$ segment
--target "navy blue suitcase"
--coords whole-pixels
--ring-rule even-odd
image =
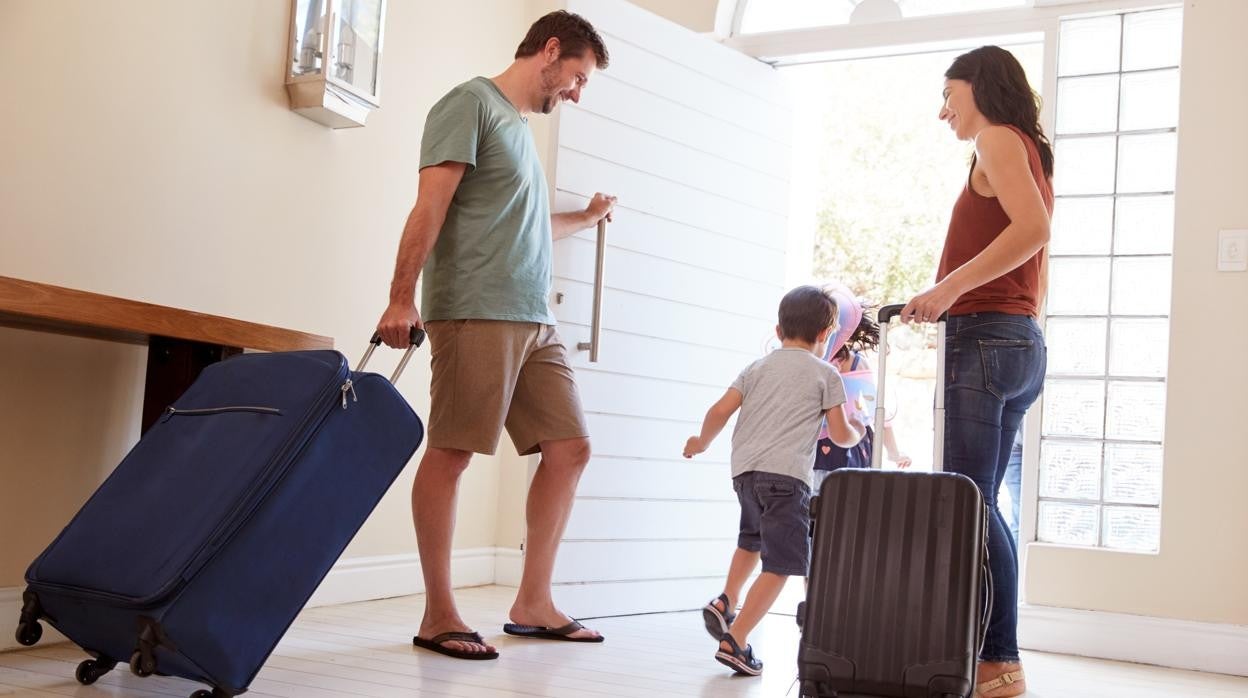
[[[88,685],[120,663],[128,662],[134,674],[178,676],[213,686],[192,694],[197,698],[215,698],[243,694],[283,634],[423,440],[424,425],[388,379],[359,371],[379,341],[376,337],[356,372],[336,350],[243,355],[210,366],[141,439],[54,541],[29,567],[17,639],[26,646],[38,641],[45,620],[95,658],[78,665],[77,680]],[[424,334],[415,330],[414,342],[395,374],[396,378]]]

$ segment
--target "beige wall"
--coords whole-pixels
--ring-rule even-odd
[[[219,3],[4,0],[0,32],[0,178],[0,275],[13,276],[330,335],[354,362],[384,306],[398,236],[416,191],[419,140],[426,111],[449,87],[476,74],[494,74],[506,66],[532,16],[515,0],[475,0],[470,3],[390,2],[385,35],[382,104],[364,129],[334,132],[289,111],[282,83],[289,5],[285,0]],[[26,564],[54,535],[137,437],[145,350],[135,347],[0,329],[0,542],[0,588],[19,585]],[[456,548],[495,545],[499,460],[478,458],[463,484]],[[409,468],[349,549],[348,556],[414,552],[407,495],[413,468]],[[420,414],[428,414],[428,360],[417,360],[402,381],[402,390]],[[387,353],[376,366],[389,369],[397,357]]]
[[[721,0],[630,0],[633,4],[688,28],[698,33],[709,33],[715,30],[716,11]]]
[[[1031,546],[1027,597],[1033,603],[1212,622],[1248,625],[1248,510],[1248,431],[1243,420],[1248,413],[1248,273],[1218,273],[1215,264],[1219,228],[1248,228],[1248,82],[1248,44],[1243,39],[1248,23],[1248,3],[1241,0],[1189,0],[1185,5],[1172,316],[1160,555],[1137,555]]]

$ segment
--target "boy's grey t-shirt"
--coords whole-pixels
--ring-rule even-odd
[[[788,475],[812,485],[816,446],[823,416],[825,411],[847,402],[841,377],[833,366],[804,349],[782,348],[751,364],[743,370],[731,387],[742,393],[743,399],[733,434],[731,462],[733,478],[751,470]]]
[[[421,314],[425,320],[484,319],[556,324],[547,304],[551,285],[552,230],[547,184],[527,122],[488,77],[477,77],[456,87],[435,104],[428,115],[421,144],[420,168],[447,162],[462,162],[468,165],[448,209],[445,222],[423,270]]]

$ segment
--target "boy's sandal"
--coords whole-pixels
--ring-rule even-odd
[[[1021,669],[1005,673],[991,680],[978,684],[974,694],[975,698],[1010,698],[1021,695],[1026,691],[1023,671]]]
[[[763,662],[756,658],[751,645],[747,645],[743,650],[730,634],[725,633],[721,638],[721,642],[727,643],[731,648],[731,652],[720,649],[715,656],[717,661],[733,670],[737,675],[754,676],[761,675],[763,668]]]
[[[725,593],[720,595],[706,604],[702,610],[705,628],[714,640],[719,640],[725,634],[729,632],[731,625],[735,619],[736,615],[730,607],[729,600]],[[722,603],[725,610],[721,611],[716,605],[716,601]]]

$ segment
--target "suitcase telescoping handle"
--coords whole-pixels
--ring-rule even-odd
[[[414,351],[422,345],[426,337],[425,330],[413,326],[410,331],[409,345],[390,379],[392,383],[396,383],[404,370]],[[365,353],[354,370],[358,372],[363,371],[367,363],[375,350],[382,342],[380,333],[375,332]]]
[[[944,313],[937,319],[937,358],[933,442],[934,446],[933,470],[938,472],[943,470],[945,406],[945,333],[948,314]],[[874,422],[878,429],[882,429],[885,423],[885,395],[886,363],[888,351],[887,339],[890,322],[901,314],[905,304],[884,305],[878,310],[877,317],[880,330],[875,417]],[[871,467],[878,470],[881,466],[882,448],[872,448]]]

